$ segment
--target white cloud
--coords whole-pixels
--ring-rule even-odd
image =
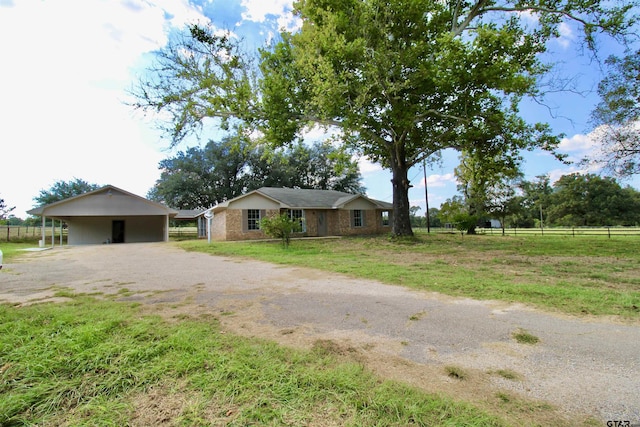
[[[303,129],[302,136],[306,142],[307,141],[311,142],[324,141],[338,136],[341,134],[341,130],[334,128],[328,128],[316,124],[308,128]]]
[[[532,25],[538,25],[539,21],[539,16],[538,14],[531,11],[525,10],[526,11],[521,11],[516,14],[520,17],[519,18],[527,24]]]
[[[601,168],[597,166],[579,167],[572,166],[567,168],[561,169],[555,169],[551,170],[546,174],[549,176],[550,182],[552,185],[556,182],[563,176],[577,173],[578,174],[583,175],[591,173],[598,173]]]
[[[443,175],[437,174],[433,175],[429,175],[427,179],[428,185],[431,187],[444,187],[444,186],[457,183],[454,173],[448,173]]]
[[[574,29],[568,22],[561,22],[558,26],[559,37],[554,41],[557,43],[564,49],[568,48],[577,38]],[[540,21],[538,13],[530,11],[518,12],[518,15],[526,27],[532,28],[539,27],[539,23]]]
[[[265,22],[267,15],[277,15],[284,14],[291,11],[292,5],[292,0],[242,0],[240,4],[246,8],[246,12],[242,14],[243,19],[258,22]]]
[[[135,118],[133,112],[122,102],[132,82],[133,68],[143,54],[165,45],[169,26],[181,27],[188,22],[203,22],[207,19],[185,1],[165,0],[154,2],[111,2],[80,0],[59,2],[26,0],[2,8],[0,15],[0,40],[11,42],[0,43],[0,55],[7,59],[0,69],[0,92],[3,98],[0,104],[0,139],[4,149],[11,147],[20,157],[0,169],[0,195],[12,206],[17,206],[15,215],[21,217],[33,206],[33,198],[59,180],[67,181],[76,178],[99,184],[112,184],[144,196],[159,175],[156,164],[164,157],[157,146],[159,136],[150,130],[148,125]]]
[[[378,163],[374,163],[369,159],[365,156],[361,156],[357,158],[358,165],[361,173],[364,176],[370,175],[378,173],[385,171]]]
[[[558,44],[562,47],[566,49],[576,40],[576,36],[573,29],[565,22],[561,22],[558,28],[560,36],[557,40]]]
[[[299,18],[295,17],[292,12],[292,0],[242,0],[241,5],[245,7],[247,11],[242,14],[243,19],[256,22],[264,22],[269,14],[277,17],[278,29],[285,29],[289,31],[294,31],[299,28],[301,24]]]
[[[566,153],[583,153],[592,150],[594,146],[594,141],[590,137],[590,135],[580,134],[576,134],[569,138],[563,138],[560,143],[559,150]]]

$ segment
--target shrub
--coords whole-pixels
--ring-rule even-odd
[[[299,221],[295,219],[292,219],[285,213],[275,216],[267,217],[260,220],[260,228],[267,235],[274,238],[278,238],[282,240],[282,244],[284,248],[288,248],[291,236],[293,233],[301,231],[301,225]]]

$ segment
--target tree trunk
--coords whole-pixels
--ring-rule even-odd
[[[478,209],[475,200],[472,198],[468,208],[469,214],[474,220],[473,224],[471,224],[467,230],[467,234],[474,235],[476,234],[476,230],[478,219],[478,218],[477,214],[479,210]]]
[[[392,235],[397,237],[404,236],[413,236],[413,232],[411,227],[410,214],[410,204],[408,195],[408,191],[411,186],[408,179],[408,169],[403,159],[392,159],[392,175],[393,177],[391,181],[393,186],[393,206],[394,210],[392,218]]]

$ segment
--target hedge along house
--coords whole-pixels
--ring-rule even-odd
[[[156,242],[169,240],[169,219],[177,215],[178,211],[128,192],[113,186],[108,185],[100,189],[30,210],[28,214],[42,217],[43,231],[42,241],[45,241],[44,226],[46,218],[65,222],[68,227],[68,244],[75,245],[113,243]]]
[[[393,208],[390,203],[374,200],[360,194],[353,194],[330,190],[279,188],[264,187],[214,206],[201,214],[205,217],[211,216],[211,238],[217,240],[248,240],[269,238],[260,228],[260,219],[286,213],[292,218],[299,220],[302,226],[302,232],[297,235],[308,237],[361,235],[381,234],[390,231],[390,217]]]

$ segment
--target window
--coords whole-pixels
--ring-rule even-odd
[[[288,214],[289,218],[293,220],[297,220],[300,226],[300,231],[302,232],[306,232],[306,223],[304,213],[305,212],[301,209],[292,209],[288,211]]]
[[[260,228],[260,210],[256,209],[251,209],[247,210],[247,229],[250,230],[259,230]]]
[[[382,225],[385,226],[389,226],[390,222],[389,212],[385,211],[383,211],[382,214]]]
[[[352,227],[363,227],[364,225],[363,211],[361,210],[353,210],[351,211],[352,215],[351,222],[352,223]]]

